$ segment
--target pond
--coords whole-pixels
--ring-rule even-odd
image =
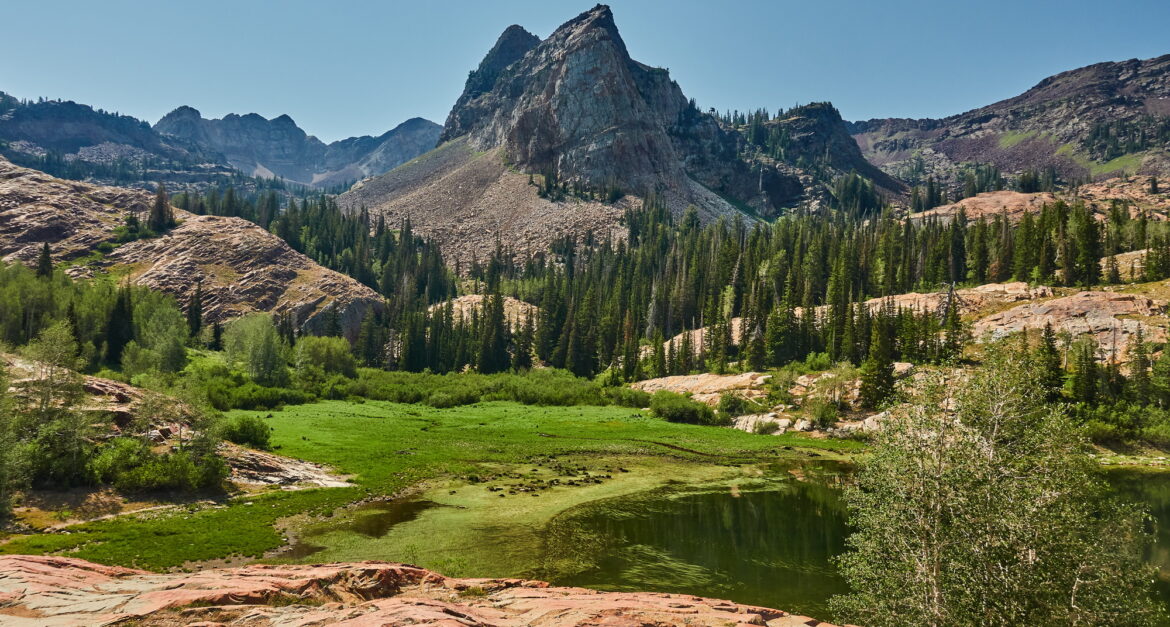
[[[455,576],[539,578],[561,585],[612,591],[658,591],[699,595],[776,608],[825,619],[829,597],[848,590],[831,559],[845,550],[848,531],[840,487],[849,467],[838,462],[807,462],[751,468],[748,473],[713,481],[676,480],[652,489],[586,501],[561,510],[552,503],[551,519],[539,524],[523,524],[519,511],[491,501],[477,506],[474,501],[436,502],[455,497],[457,490],[439,490],[411,499],[366,504],[352,511],[350,516],[312,530],[278,557],[296,561],[376,559],[414,563]],[[1170,602],[1170,473],[1112,470],[1105,476],[1123,498],[1145,504],[1157,522],[1156,541],[1146,559],[1162,570],[1156,589],[1163,601]],[[519,500],[515,506],[540,504],[544,498]],[[472,485],[464,490],[486,492]]]
[[[848,589],[830,559],[844,550],[847,533],[844,508],[833,475],[799,481],[786,473],[769,474],[768,479],[713,488],[668,487],[635,496],[588,504],[565,513],[548,527],[541,576],[555,583],[606,590],[647,590],[693,594],[776,608],[812,616],[827,616],[827,599]]]

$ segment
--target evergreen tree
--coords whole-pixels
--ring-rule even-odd
[[[1097,399],[1100,385],[1100,373],[1096,357],[1096,344],[1090,338],[1084,338],[1075,345],[1073,351],[1073,369],[1070,383],[1072,400],[1092,405]]]
[[[1046,323],[1035,351],[1034,358],[1037,364],[1038,383],[1048,401],[1054,401],[1060,398],[1064,383],[1064,371],[1061,364],[1061,356],[1057,345],[1056,336],[1050,323]]]
[[[164,185],[160,182],[158,185],[154,201],[151,207],[147,223],[148,228],[155,233],[162,233],[175,226],[175,222],[173,213],[166,190]]]
[[[893,395],[895,382],[891,330],[889,322],[884,317],[874,321],[869,353],[861,368],[860,395],[861,404],[868,408],[877,408]]]
[[[44,242],[38,258],[36,273],[37,276],[43,278],[51,278],[53,274],[53,265],[48,242]]]
[[[202,283],[198,282],[194,293],[187,307],[186,317],[190,338],[198,338],[203,326],[202,318],[203,314],[202,289]]]
[[[1149,403],[1151,394],[1150,365],[1150,360],[1141,325],[1138,326],[1134,334],[1130,339],[1128,349],[1129,364],[1128,395],[1134,402],[1144,405]]]
[[[110,312],[106,326],[105,343],[105,361],[110,365],[116,367],[121,365],[122,353],[127,344],[134,339],[133,331],[134,327],[133,310],[129,285],[119,288],[113,307]]]

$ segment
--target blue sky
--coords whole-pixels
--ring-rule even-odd
[[[518,0],[464,0],[401,2],[112,0],[106,1],[0,0],[5,54],[0,62],[0,89],[21,98],[66,98],[153,121],[184,103],[214,118],[229,113],[289,114],[303,129],[327,141],[362,134],[379,134],[411,116],[424,116],[442,124],[465,79],[504,28],[516,22],[542,38],[592,3]],[[848,120],[875,117],[938,117],[963,111],[1023,92],[1047,75],[1101,61],[1152,57],[1170,53],[1170,2],[1165,0],[1053,1],[772,0],[768,1],[615,0],[610,3],[632,57],[645,63],[669,68],[687,95],[718,109],[775,108],[821,100],[833,101]]]

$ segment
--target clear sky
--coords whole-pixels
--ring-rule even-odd
[[[22,98],[64,98],[154,121],[181,104],[192,105],[208,117],[255,112],[270,118],[286,112],[306,131],[328,141],[354,135],[379,134],[410,117],[423,116],[442,124],[466,78],[505,27],[516,22],[542,38],[593,3],[544,0],[351,1],[143,0],[0,0],[0,34],[6,50],[0,63],[0,90]],[[730,109],[776,108],[822,100],[831,100],[848,120],[878,117],[937,117],[957,113],[1020,93],[1050,74],[1101,61],[1152,57],[1170,53],[1170,0],[984,0],[977,2],[910,0],[613,0],[610,5],[633,58],[669,69],[685,93],[705,108]]]

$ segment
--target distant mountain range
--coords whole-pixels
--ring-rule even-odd
[[[740,214],[769,219],[795,208],[814,210],[843,205],[842,190],[881,196],[897,205],[907,204],[911,187],[934,181],[961,198],[964,178],[978,167],[1009,177],[1036,170],[1066,183],[1126,174],[1170,174],[1170,57],[1098,64],[1052,76],[1020,96],[944,119],[881,119],[846,123],[831,103],[816,103],[778,112],[757,111],[724,115],[702,110],[662,68],[649,67],[630,58],[610,8],[600,4],[563,24],[543,40],[517,25],[508,27],[470,75],[443,126],[416,117],[379,136],[356,137],[325,144],[282,115],[270,120],[254,113],[207,120],[193,107],[178,107],[155,125],[68,101],[21,102],[0,93],[0,153],[19,164],[43,169],[59,176],[150,188],[157,179],[195,185],[236,176],[271,177],[337,192],[344,207],[364,207],[392,221],[410,217],[419,231],[479,257],[498,240],[517,247],[543,246],[560,236],[613,229],[626,209],[653,200],[678,213],[693,205],[704,219]]]
[[[111,113],[70,101],[46,100],[23,102],[0,92],[0,154],[25,165],[62,167],[59,162],[73,163],[74,171],[103,182],[127,183],[116,166],[124,163],[137,170],[129,182],[142,178],[183,183],[208,182],[240,172],[249,176],[276,178],[315,187],[339,186],[388,171],[435,147],[442,127],[423,118],[413,118],[379,136],[354,137],[327,144],[304,132],[286,114],[270,120],[256,114],[231,114],[221,119],[204,119],[197,110],[186,106],[178,107],[153,126],[130,116]]]
[[[977,163],[994,165],[1006,174],[1051,169],[1066,180],[1086,180],[1127,173],[1170,174],[1170,54],[1152,59],[1101,63],[1053,75],[1019,96],[943,119],[878,119],[848,124],[865,157],[888,173],[915,184],[933,176],[940,180],[952,180],[968,165]]]
[[[435,147],[442,127],[423,118],[413,118],[377,137],[353,137],[327,144],[307,134],[286,114],[269,120],[255,113],[244,115],[230,114],[221,119],[205,119],[194,108],[183,106],[164,116],[152,129],[163,137],[176,139],[222,155],[230,165],[249,175],[263,177],[278,177],[312,186],[328,186],[349,183],[388,171]]]

